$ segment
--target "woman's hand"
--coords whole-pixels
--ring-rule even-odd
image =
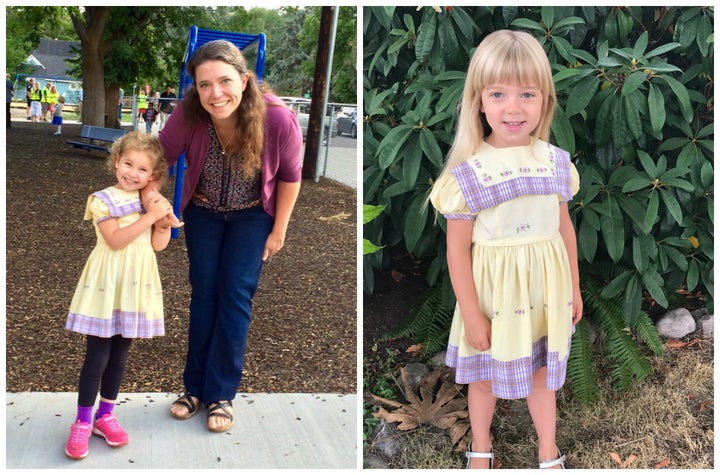
[[[285,235],[286,234],[274,231],[269,234],[269,235],[266,241],[262,257],[262,261],[266,261],[280,251],[284,245]]]
[[[485,351],[491,348],[491,339],[492,329],[490,320],[485,315],[480,315],[474,318],[464,318],[465,339],[470,346],[478,351]]]

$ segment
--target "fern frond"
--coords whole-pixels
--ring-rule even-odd
[[[636,317],[630,322],[631,327],[637,334],[648,346],[654,354],[659,356],[663,354],[663,344],[657,331],[657,328],[646,312],[640,311]]]
[[[603,299],[600,295],[600,288],[593,280],[587,280],[583,289],[583,299],[588,305],[590,312],[606,337],[606,346],[615,389],[622,391],[630,387],[633,379],[641,380],[652,373],[651,365],[647,359],[641,352],[637,344],[632,338],[624,320],[622,310],[622,304],[619,298],[611,299]]]
[[[423,354],[432,354],[445,349],[448,340],[454,309],[448,308],[444,302],[442,286],[437,285],[430,288],[421,296],[420,300],[410,311],[401,325],[392,333],[390,337],[408,337],[423,343]]]
[[[571,346],[567,369],[567,376],[573,396],[577,398],[581,403],[585,405],[600,398],[599,388],[597,384],[593,365],[592,350],[587,331],[587,324],[585,320],[581,320],[576,326],[576,331],[572,338]]]

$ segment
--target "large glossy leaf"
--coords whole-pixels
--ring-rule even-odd
[[[651,127],[654,133],[659,133],[665,125],[665,117],[666,119],[664,96],[656,86],[649,82],[648,105]]]
[[[668,304],[666,296],[663,289],[664,279],[654,270],[642,274],[642,281],[652,298],[654,298],[661,307],[667,308]]]
[[[598,236],[597,232],[588,221],[587,219],[584,219],[579,226],[577,241],[578,249],[582,258],[588,262],[592,263],[594,259],[597,250]]]
[[[420,142],[425,156],[429,158],[433,164],[440,168],[443,166],[443,154],[432,132],[426,128],[422,128],[420,131]]]
[[[693,112],[688,92],[684,85],[672,77],[667,75],[659,75],[655,77],[662,80],[668,84],[675,95],[679,102],[681,112],[682,112],[684,119],[688,122],[692,121],[693,117]]]
[[[406,249],[412,254],[418,241],[424,230],[428,220],[429,207],[425,205],[425,199],[423,195],[419,193],[413,198],[406,214],[404,224],[404,234]]]
[[[627,96],[639,88],[643,83],[646,79],[648,75],[641,71],[636,71],[627,76],[622,88],[622,96]]]
[[[551,129],[557,145],[561,148],[567,151],[572,155],[575,153],[575,136],[571,125],[562,108],[558,106],[555,111],[554,119],[551,125]]]
[[[383,169],[387,168],[399,159],[399,151],[405,144],[409,136],[413,133],[414,129],[411,125],[399,125],[391,130],[382,140],[378,148],[378,160],[380,165]]]
[[[573,88],[569,94],[566,109],[566,114],[568,118],[580,112],[584,111],[593,98],[598,88],[599,83],[595,76],[591,75],[580,80]]]
[[[417,60],[422,63],[427,59],[433,48],[436,36],[437,26],[437,15],[433,12],[429,12],[423,15],[423,21],[419,28],[418,35],[415,45],[415,55]]]
[[[412,189],[416,184],[423,156],[422,149],[418,134],[414,133],[409,138],[405,145],[400,151],[402,161],[403,181],[405,184],[406,189]]]
[[[619,262],[624,250],[625,234],[622,214],[615,198],[610,194],[604,205],[605,210],[605,214],[601,215],[602,235],[609,255],[614,262]]]
[[[658,190],[663,201],[672,217],[676,220],[678,224],[682,223],[683,215],[682,209],[676,198],[667,190],[660,188]]]

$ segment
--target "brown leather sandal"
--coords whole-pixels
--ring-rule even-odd
[[[208,430],[215,432],[225,432],[233,426],[233,414],[226,408],[232,408],[232,401],[217,401],[208,404],[208,412],[207,416],[208,420]],[[212,417],[220,417],[228,420],[227,424],[221,426],[213,427],[209,426],[209,419]]]
[[[202,406],[202,402],[198,398],[194,398],[199,400],[196,404],[193,399],[194,397],[190,393],[186,391],[183,395],[172,403],[171,408],[171,416],[179,420],[186,420],[194,416]],[[184,414],[179,414],[179,415],[172,411],[172,407],[177,405],[186,408],[188,412]]]

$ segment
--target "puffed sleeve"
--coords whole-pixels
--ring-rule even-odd
[[[92,220],[93,223],[98,223],[110,218],[111,218],[109,209],[106,203],[100,198],[93,194],[88,197],[84,218],[86,220]]]
[[[472,213],[469,209],[466,199],[456,178],[450,173],[446,173],[438,179],[431,190],[429,198],[432,204],[446,219],[467,220],[474,220],[477,213]]]
[[[576,195],[579,190],[580,186],[580,181],[579,174],[574,164],[570,163],[570,182],[571,192],[572,196]]]

